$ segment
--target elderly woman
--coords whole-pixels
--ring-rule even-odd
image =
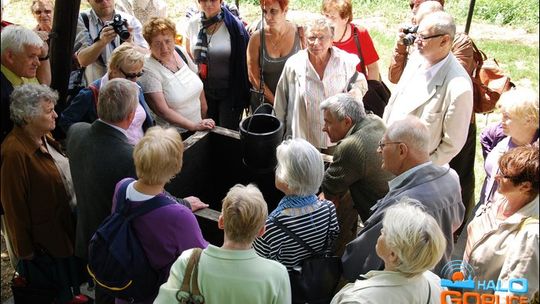
[[[15,125],[2,144],[1,155],[1,201],[5,214],[5,221],[8,236],[13,247],[15,255],[19,260],[17,270],[21,276],[28,277],[33,287],[44,287],[54,285],[59,287],[59,303],[65,303],[73,298],[71,287],[79,284],[70,282],[70,264],[76,264],[73,252],[75,237],[75,229],[72,208],[75,200],[68,161],[57,142],[49,134],[55,127],[56,112],[53,110],[59,95],[44,85],[26,84],[16,88],[12,93],[10,106],[11,118]]]
[[[39,32],[40,30],[47,33],[51,32],[52,28],[53,16],[53,4],[51,0],[33,0],[32,2],[31,9],[32,13],[36,20],[37,24],[34,30]]]
[[[258,256],[252,246],[253,241],[265,232],[265,220],[268,213],[267,206],[262,194],[254,184],[244,185],[236,185],[230,189],[223,201],[222,211],[218,220],[218,227],[224,231],[224,244],[220,247],[210,245],[200,253],[200,258],[198,264],[198,278],[197,283],[206,303],[243,303],[264,304],[268,303],[287,304],[291,303],[291,291],[287,272],[284,266],[276,262]],[[178,292],[182,286],[186,270],[186,266],[194,250],[184,252],[172,266],[168,281],[160,287],[159,294],[154,303],[161,304],[177,303],[180,301]]]
[[[175,44],[176,28],[173,22],[168,19],[155,17],[149,20],[143,27],[143,35],[150,46],[151,56],[146,59],[145,65],[145,75],[141,78],[144,94],[156,116],[157,125],[178,127],[184,139],[196,131],[211,129],[216,125],[212,119],[204,119],[207,109],[205,96],[203,90],[203,84],[196,74],[197,68],[183,49]]]
[[[498,103],[499,108],[502,115],[502,127],[503,133],[508,136],[499,142],[487,156],[484,165],[486,173],[486,178],[483,186],[479,203],[485,203],[492,199],[496,189],[498,180],[494,178],[499,170],[498,161],[503,153],[516,147],[526,145],[534,142],[539,139],[539,104],[538,93],[530,89],[520,88],[503,93]]]
[[[284,231],[279,228],[274,221],[278,221],[290,230],[317,252],[330,251],[339,231],[335,207],[329,200],[319,200],[316,194],[322,182],[324,174],[324,163],[321,155],[313,146],[303,139],[299,138],[285,141],[277,147],[276,154],[277,161],[275,185],[285,195],[276,208],[269,216],[266,222],[266,232],[254,242],[254,247],[258,254],[264,257],[279,261],[290,270],[299,265],[305,259],[313,255],[302,246],[301,246]]]
[[[180,204],[164,190],[164,186],[181,170],[183,153],[184,149],[180,135],[174,128],[164,129],[158,126],[149,129],[145,135],[135,147],[133,153],[133,157],[138,179],[127,178],[120,181],[116,186],[114,197],[126,198],[121,205],[128,203],[133,208],[148,204],[167,204],[141,216],[133,220],[132,226],[136,235],[139,240],[151,266],[159,273],[160,284],[165,282],[172,264],[183,251],[194,247],[205,248],[208,244],[204,239],[197,221],[191,210],[184,205]],[[152,303],[158,292],[156,288],[154,296],[136,303]],[[114,211],[118,203],[115,198],[112,209]],[[117,298],[116,303],[129,303]]]
[[[307,41],[307,50],[302,50],[288,59],[277,87],[275,97],[275,107],[276,115],[285,125],[285,136],[299,137],[305,139],[319,149],[326,149],[330,142],[327,136],[322,130],[324,124],[323,113],[319,107],[322,101],[338,93],[350,92],[360,98],[367,92],[367,81],[363,75],[357,73],[355,68],[359,61],[358,57],[332,46],[333,26],[324,19],[316,19],[307,24],[304,30]]]
[[[352,8],[352,4],[350,0],[324,0],[322,6],[323,13],[327,20],[334,25],[333,45],[338,48],[345,51],[356,55],[363,61],[358,64],[356,68],[358,72],[363,73],[368,80],[380,80],[378,61],[379,57],[368,32],[365,28],[351,23],[353,17]]]
[[[383,218],[383,228],[375,246],[377,255],[384,261],[384,270],[374,270],[367,273],[353,283],[348,284],[333,297],[332,304],[345,303],[397,303],[420,304],[440,303],[441,286],[439,277],[429,271],[439,262],[445,250],[446,240],[436,220],[422,209],[420,202],[408,198],[404,198],[399,202],[388,208]]]
[[[265,101],[272,104],[274,103],[274,96],[278,81],[288,58],[295,54],[302,48],[301,39],[296,25],[286,19],[289,0],[262,0],[261,4],[264,14],[264,41],[265,47],[262,49],[261,40],[261,30],[254,33],[251,37],[248,45],[247,62],[249,77],[250,82],[254,88],[260,89],[260,74],[261,68],[263,73]],[[262,68],[260,64],[261,59],[262,55]]]
[[[67,133],[68,129],[75,123],[80,122],[86,122],[91,123],[98,118],[97,111],[97,107],[99,91],[109,80],[117,78],[127,79],[136,82],[143,73],[144,55],[134,48],[132,44],[128,43],[124,43],[113,51],[108,64],[108,70],[107,74],[90,85],[86,88],[81,90],[71,103],[61,114],[59,121],[60,127]],[[127,131],[128,141],[134,145],[143,137],[145,130],[154,125],[154,122],[141,90],[139,94],[139,103],[136,110],[135,116]]]
[[[204,90],[208,107],[208,117],[213,119],[217,125],[234,130],[238,130],[242,113],[249,103],[249,85],[246,61],[246,53],[249,36],[242,22],[224,5],[222,0],[198,0],[201,13],[191,18],[186,30],[186,48],[199,67],[199,75],[204,84]]]
[[[468,237],[463,260],[472,266],[476,280],[500,282],[500,287],[507,288],[511,279],[526,279],[528,283],[528,289],[525,293],[516,295],[528,297],[531,301],[534,294],[538,293],[539,275],[538,270],[539,264],[539,177],[540,173],[538,144],[534,145],[518,147],[505,153],[498,161],[499,169],[495,177],[498,183],[498,188],[493,200],[489,201],[478,210],[475,217],[467,227]],[[513,289],[507,292],[503,291],[497,291],[501,299],[513,295],[512,290],[522,290],[524,286],[520,283],[513,282]],[[494,292],[484,290],[481,293]]]

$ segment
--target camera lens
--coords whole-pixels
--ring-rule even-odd
[[[118,34],[122,41],[123,39],[124,41],[130,38],[130,33],[126,30],[120,30]]]
[[[409,46],[413,44],[416,38],[416,36],[410,33],[409,32],[402,40],[403,44],[407,46]]]

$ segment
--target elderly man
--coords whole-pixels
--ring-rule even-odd
[[[474,113],[472,113],[468,129],[467,137],[464,145],[458,154],[451,160],[449,164],[457,173],[460,179],[462,199],[466,209],[466,219],[474,207],[474,191],[475,183],[474,168],[476,149],[476,126]],[[469,36],[465,33],[456,33],[452,45],[451,52],[465,69],[471,78],[477,66],[477,64],[474,58],[474,52],[473,43]],[[404,34],[400,33],[393,53],[391,63],[389,69],[389,78],[391,82],[396,83],[399,81],[406,63],[409,53],[402,41]],[[436,12],[444,11],[444,0],[429,1],[423,0],[411,0],[411,8],[413,15],[413,23],[420,22],[426,15]],[[455,241],[466,223],[464,222],[460,229],[456,232]]]
[[[0,107],[1,111],[1,127],[0,134],[2,143],[6,135],[10,132],[13,127],[13,123],[10,119],[9,114],[9,98],[15,87],[25,83],[36,83],[50,84],[50,68],[47,44],[33,31],[20,26],[11,25],[4,28],[1,33],[1,73],[0,77],[1,91]]]
[[[452,169],[435,165],[429,159],[428,144],[430,140],[429,131],[424,123],[415,117],[409,116],[403,120],[399,120],[390,125],[378,146],[378,152],[382,154],[382,168],[397,176],[389,182],[389,193],[372,208],[373,213],[367,221],[364,228],[356,239],[348,244],[342,259],[345,279],[356,280],[358,275],[366,273],[371,270],[382,270],[384,263],[376,254],[376,246],[377,240],[381,233],[383,216],[386,209],[394,204],[404,197],[415,199],[422,203],[426,212],[432,215],[437,221],[446,238],[447,244],[445,253],[433,271],[439,274],[443,267],[450,259],[453,248],[452,234],[461,224],[464,214],[464,208],[461,202],[459,183],[457,175]]]
[[[85,72],[85,84],[89,84],[105,75],[106,71],[106,63],[108,62],[113,50],[125,41],[131,42],[140,47],[141,51],[145,52],[148,46],[142,35],[142,26],[139,20],[128,14],[114,9],[115,5],[114,0],[88,0],[91,7],[90,12],[81,12],[78,19],[77,32],[74,45],[74,49],[78,62],[82,67],[86,67]],[[130,35],[129,38],[122,39],[111,24],[115,15],[120,15],[120,21],[126,20]]]
[[[366,114],[363,104],[350,94],[343,93],[334,96],[322,102],[320,107],[323,112],[324,120],[323,130],[328,134],[330,141],[337,144],[333,156],[333,161],[325,172],[322,188],[325,198],[333,201],[337,208],[341,234],[338,240],[338,244],[352,240],[356,235],[358,219],[350,204],[350,200],[341,200],[349,190],[358,215],[364,222],[368,219],[371,207],[388,192],[388,181],[392,178],[391,174],[381,169],[381,159],[376,150],[377,143],[384,134],[386,127],[380,118],[372,114]],[[339,248],[335,251],[340,252]]]
[[[416,43],[418,50],[408,63],[386,107],[383,119],[388,125],[409,115],[417,116],[427,124],[430,138],[428,145],[430,158],[437,165],[448,164],[461,149],[466,141],[472,110],[472,86],[470,77],[451,52],[451,48],[455,33],[455,26],[453,18],[445,12],[438,12],[427,15],[420,23],[416,37]]]

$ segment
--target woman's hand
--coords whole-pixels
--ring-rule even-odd
[[[195,131],[202,131],[212,129],[215,127],[215,123],[213,119],[203,119],[198,123],[196,124]]]

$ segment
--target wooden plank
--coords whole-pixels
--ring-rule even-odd
[[[200,217],[213,221],[217,222],[220,214],[222,214],[220,212],[209,208],[205,208],[205,209],[198,210],[194,212],[194,214]]]

